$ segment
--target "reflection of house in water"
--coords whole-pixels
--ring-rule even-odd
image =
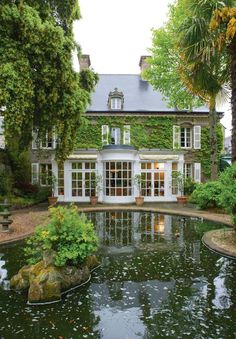
[[[3,254],[0,254],[0,286],[3,286],[3,288],[6,288],[8,283],[6,280],[7,276],[7,270],[2,267],[5,265],[5,261],[3,259],[2,261]]]
[[[122,251],[126,253],[142,246],[143,243],[154,243],[161,242],[163,243],[172,242],[172,217],[167,215],[152,213],[144,213],[129,211],[116,211],[96,213],[96,219],[92,220],[96,226],[97,231],[100,241],[101,246],[109,247],[109,251],[123,247]]]

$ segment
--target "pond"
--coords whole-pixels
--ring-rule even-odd
[[[172,216],[146,212],[115,211],[107,212],[88,213],[88,217],[94,222],[100,240],[100,255],[102,266],[94,272],[89,283],[65,295],[60,303],[44,306],[30,306],[26,304],[26,294],[8,291],[8,279],[24,264],[23,251],[24,243],[4,247],[0,247],[0,339],[25,338],[105,338],[109,339],[162,338],[236,338],[236,262],[213,253],[203,246],[200,239],[205,231],[224,226],[213,222],[178,216]]]

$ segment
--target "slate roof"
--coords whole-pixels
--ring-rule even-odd
[[[99,76],[99,81],[96,87],[95,91],[92,95],[92,100],[87,112],[102,112],[106,113],[111,111],[107,105],[109,93],[116,88],[124,93],[124,105],[123,112],[163,112],[170,113],[174,112],[177,113],[178,111],[173,108],[169,108],[161,93],[153,90],[152,86],[148,82],[141,79],[140,75],[128,74],[103,74]],[[208,113],[208,107],[201,107],[193,110],[193,112],[200,113]]]

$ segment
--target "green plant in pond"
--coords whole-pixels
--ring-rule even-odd
[[[72,205],[70,208],[59,206],[60,207],[50,209],[50,220],[47,225],[36,228],[34,235],[28,239],[25,253],[29,264],[34,264],[43,259],[44,253],[49,251],[53,254],[56,266],[63,266],[67,264],[71,264],[75,265],[83,262],[85,258],[93,253],[97,250],[98,240],[92,223],[88,220],[84,214],[78,214],[77,207]]]

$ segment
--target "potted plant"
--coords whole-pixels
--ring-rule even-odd
[[[52,195],[48,197],[48,200],[49,206],[52,206],[56,204],[58,200],[58,197],[55,196],[55,193],[57,185],[57,178],[53,173],[51,174],[47,177],[47,181],[50,187],[50,188]]]
[[[172,173],[172,178],[177,186],[178,188],[179,193],[180,191],[180,196],[177,196],[177,202],[180,204],[186,204],[187,200],[187,196],[185,194],[184,196],[185,190],[185,179],[186,181],[184,174],[179,171],[176,171]]]
[[[95,195],[91,195],[90,198],[90,202],[92,206],[96,205],[98,201],[98,197],[99,193],[102,189],[102,176],[98,174],[97,173],[94,181],[94,189]]]
[[[142,191],[142,185],[144,181],[142,178],[141,174],[136,174],[134,177],[134,183],[137,188],[139,192],[139,196],[137,197],[135,197],[136,205],[138,206],[142,206],[144,202],[144,196],[141,195]]]

